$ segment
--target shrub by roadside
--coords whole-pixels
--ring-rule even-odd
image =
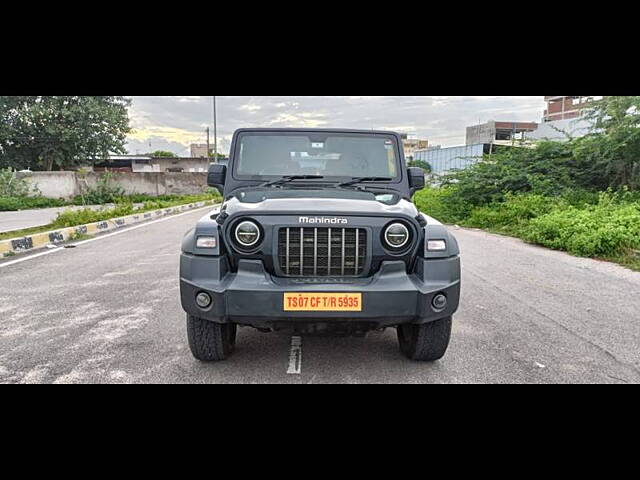
[[[79,225],[97,222],[113,218],[124,216],[186,204],[204,201],[219,201],[222,197],[212,194],[202,194],[198,195],[186,195],[163,200],[145,201],[143,205],[137,208],[130,202],[117,204],[114,208],[101,210],[84,209],[73,211],[67,211],[60,213],[51,226],[55,228],[69,227]]]
[[[174,205],[178,202],[190,203],[192,201],[202,201],[200,200],[189,200],[195,198],[201,198],[212,199],[219,198],[218,192],[195,195],[165,195],[156,197],[142,194],[115,197],[113,202],[83,203],[81,197],[77,197],[71,202],[60,199],[52,199],[41,197],[0,197],[0,211],[15,211],[32,209],[89,205],[98,205],[106,203],[117,203],[115,204],[130,203],[165,202],[161,204]]]
[[[604,258],[640,270],[640,208],[639,194],[625,191],[615,193],[611,191],[598,193],[578,190],[573,190],[556,197],[552,197],[539,194],[505,194],[504,201],[494,201],[487,205],[464,209],[460,207],[454,186],[437,189],[428,189],[417,193],[414,200],[420,210],[444,222],[516,236],[528,242],[559,250],[563,250],[578,256]]]
[[[609,257],[623,255],[630,250],[640,249],[640,202],[623,203],[617,201],[614,194],[602,193],[598,204],[579,208],[572,206],[556,209],[532,219],[521,232],[521,237],[527,241],[555,249],[565,250],[577,256],[598,257]]]
[[[58,207],[68,206],[70,203],[60,199],[52,199],[41,197],[0,197],[0,211],[17,211],[21,210],[34,209]]]
[[[137,208],[131,203],[127,203],[117,204],[115,207],[96,211],[88,209],[82,209],[74,211],[68,210],[59,214],[55,221],[48,225],[15,231],[0,233],[0,240],[16,238],[66,227],[71,227],[85,224],[98,222],[114,218],[160,209],[204,201],[210,201],[214,203],[221,201],[221,195],[208,193],[206,194],[179,196],[173,197],[169,200],[165,200],[146,202],[141,206]]]

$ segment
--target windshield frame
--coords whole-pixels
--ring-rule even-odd
[[[336,130],[320,130],[290,129],[276,130],[266,129],[264,130],[244,130],[238,132],[232,150],[232,170],[231,174],[234,180],[242,182],[250,182],[263,183],[277,180],[287,175],[242,175],[238,172],[241,146],[243,138],[251,136],[307,136],[315,134],[321,134],[329,136],[384,138],[393,141],[397,175],[390,182],[362,182],[362,184],[381,185],[395,185],[402,184],[406,175],[403,168],[404,160],[398,139],[398,135],[392,132]],[[292,183],[296,184],[303,183],[311,185],[318,184],[336,184],[345,182],[358,177],[341,175],[337,176],[326,175],[321,179],[294,180]]]

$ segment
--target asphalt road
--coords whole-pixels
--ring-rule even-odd
[[[363,338],[302,338],[301,374],[288,374],[291,337],[239,329],[237,351],[229,361],[207,365],[192,359],[186,342],[185,321],[178,297],[178,253],[182,235],[204,212],[199,210],[160,222],[4,267],[0,264],[0,382],[111,383],[233,383],[237,382],[320,383],[477,383],[640,383],[640,274],[613,265],[527,245],[517,240],[471,230],[455,230],[463,253],[463,291],[461,308],[455,319],[452,343],[444,360],[433,364],[413,363],[400,355],[394,329]]]

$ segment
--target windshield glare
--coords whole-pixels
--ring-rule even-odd
[[[264,177],[268,178],[298,175],[317,175],[325,178],[336,177],[340,179],[362,177],[384,177],[396,179],[398,175],[397,145],[394,137],[382,135],[338,135],[326,134],[322,135],[289,134],[285,135],[244,135],[240,138],[238,159],[236,163],[236,173],[242,177]]]

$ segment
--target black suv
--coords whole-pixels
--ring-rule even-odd
[[[410,199],[417,190],[424,188],[425,176],[420,168],[406,168],[401,137],[396,132],[310,129],[242,129],[234,132],[228,165],[212,164],[208,176],[208,184],[221,192],[225,200],[218,213],[205,215],[184,238],[180,266],[181,303],[187,314],[188,341],[194,357],[204,361],[223,360],[234,350],[237,325],[250,326],[265,332],[282,331],[297,334],[334,334],[363,335],[372,330],[396,326],[401,350],[410,359],[428,361],[440,360],[449,345],[453,315],[458,308],[460,291],[460,259],[457,241],[439,222],[418,211]]]

